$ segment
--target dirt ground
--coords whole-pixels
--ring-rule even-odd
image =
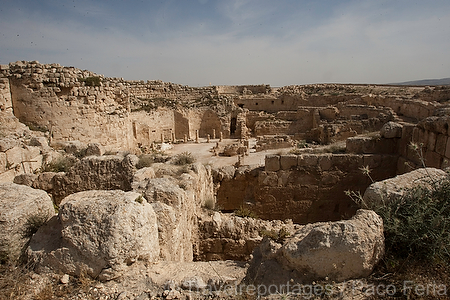
[[[225,156],[215,156],[211,149],[219,142],[219,139],[211,139],[208,144],[206,139],[199,139],[199,143],[191,142],[186,143],[174,144],[172,149],[164,151],[169,155],[176,155],[186,151],[191,153],[196,159],[196,161],[218,167],[230,165],[234,165],[238,160],[238,156],[227,157]],[[265,156],[269,154],[276,154],[281,152],[286,153],[288,152],[290,148],[282,149],[274,149],[257,152],[253,148],[256,143],[256,138],[249,139],[250,147],[250,153],[241,160],[241,165],[257,165],[261,166],[264,165]],[[222,149],[226,145],[239,142],[239,139],[224,139],[219,144]]]

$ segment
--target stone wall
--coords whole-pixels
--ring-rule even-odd
[[[415,126],[404,126],[402,137],[400,141],[400,156],[398,167],[400,175],[416,168],[422,167],[424,163],[427,167],[431,167],[444,169],[450,166],[450,119],[449,115],[440,117],[435,116],[424,119]],[[411,143],[416,145],[412,147]]]
[[[361,167],[369,166],[373,180],[382,180],[396,175],[396,171],[398,155],[364,154],[305,154],[303,155],[279,155],[266,156],[265,169],[246,167],[237,168],[232,177],[227,175],[221,180],[217,195],[217,203],[224,211],[232,211],[245,206],[264,219],[291,219],[296,223],[304,224],[312,222],[337,220],[350,217],[356,212],[357,207],[344,192],[348,190],[363,192],[371,184],[370,178],[362,174]]]
[[[214,87],[195,88],[159,81],[127,81],[115,78],[106,78],[100,75],[70,67],[63,67],[58,64],[44,65],[37,62],[18,62],[2,67],[1,75],[10,79],[3,79],[1,85],[2,109],[13,106],[15,115],[22,122],[51,132],[53,141],[78,140],[85,143],[94,142],[100,143],[108,149],[117,149],[132,150],[138,146],[161,141],[161,136],[166,141],[172,140],[173,134],[176,139],[195,138],[196,130],[204,139],[215,130],[217,135],[222,131],[225,137],[229,136],[230,127],[228,118],[219,116],[217,112],[207,108],[207,102],[218,94]],[[89,84],[89,79],[99,77],[99,84]],[[216,107],[216,110],[225,109],[228,100],[220,98],[223,102],[223,107]],[[180,110],[180,105],[191,106]]]

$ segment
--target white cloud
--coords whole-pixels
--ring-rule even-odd
[[[378,83],[403,81],[431,77],[449,77],[450,62],[446,50],[450,48],[450,13],[446,10],[406,10],[393,17],[392,7],[373,6],[372,2],[335,7],[329,18],[305,25],[304,20],[291,16],[281,19],[272,16],[273,6],[256,5],[253,0],[236,0],[221,3],[229,22],[220,31],[214,30],[220,23],[185,22],[183,28],[177,30],[164,28],[165,24],[176,21],[170,11],[170,6],[161,6],[156,14],[162,19],[149,21],[159,23],[160,28],[155,32],[135,30],[109,22],[107,29],[82,20],[68,19],[64,22],[56,23],[37,14],[28,18],[24,16],[6,21],[0,19],[0,25],[6,32],[1,39],[1,63],[25,59],[59,63],[127,79],[159,79],[188,85],[227,84],[252,84],[265,83],[275,85],[299,84],[318,82],[371,82]],[[98,11],[101,6],[91,8],[101,20],[111,18],[112,10]],[[260,30],[259,21],[272,17],[273,31]]]

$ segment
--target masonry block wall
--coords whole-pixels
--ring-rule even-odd
[[[247,207],[264,219],[293,219],[294,223],[304,224],[312,222],[337,220],[352,217],[358,207],[344,192],[350,190],[363,193],[371,183],[370,179],[362,173],[361,168],[368,165],[372,171],[371,175],[374,180],[380,180],[391,177],[396,175],[397,155],[363,154],[304,154],[302,155],[270,155],[266,157],[264,169],[241,168],[236,170],[233,177],[221,181],[217,194],[217,202],[220,207],[229,211],[237,209],[242,206]]]

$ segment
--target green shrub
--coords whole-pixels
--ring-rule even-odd
[[[74,160],[67,157],[61,157],[55,161],[45,165],[42,170],[44,172],[68,172],[71,167],[75,164]]]
[[[240,208],[234,211],[234,214],[239,217],[243,217],[258,218],[258,217],[255,212],[254,212],[248,208],[241,206]]]
[[[193,156],[190,152],[182,152],[175,157],[174,164],[177,165],[184,165],[191,164],[195,162],[195,158]]]
[[[144,154],[139,156],[139,160],[136,166],[137,169],[141,169],[145,167],[149,167],[153,164],[154,160],[154,158],[152,155]]]
[[[283,243],[286,238],[290,236],[290,233],[284,228],[283,228],[278,231],[278,232],[274,230],[263,230],[260,232],[261,236],[265,236],[279,243]]]
[[[450,177],[438,182],[429,178],[431,188],[423,186],[416,186],[404,192],[403,196],[387,200],[380,203],[365,203],[359,193],[351,192],[346,193],[364,208],[373,210],[382,217],[384,224],[384,229],[386,252],[386,257],[393,259],[411,259],[417,261],[426,261],[430,263],[442,263],[450,267]],[[369,176],[367,168],[363,167],[362,172]]]

